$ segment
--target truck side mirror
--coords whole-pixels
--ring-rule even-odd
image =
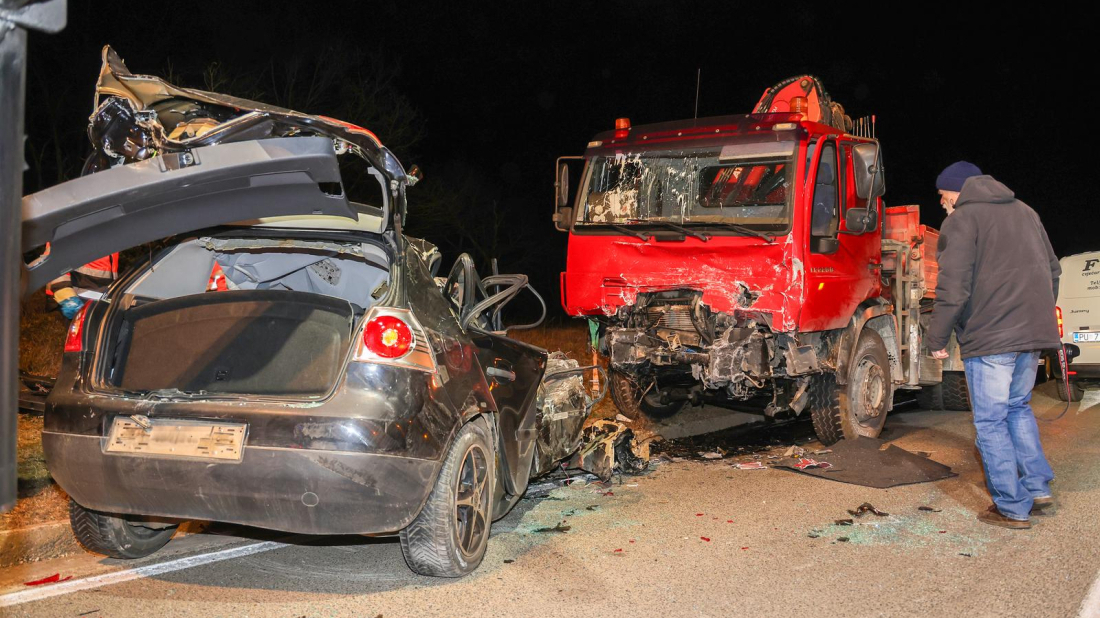
[[[856,194],[861,199],[872,200],[883,195],[885,190],[884,170],[881,157],[880,149],[877,143],[864,143],[853,146],[852,150],[853,166]]]
[[[873,208],[849,208],[845,213],[845,226],[849,232],[856,234],[862,234],[877,229],[878,225],[878,221],[877,210]]]
[[[573,217],[573,210],[570,205],[569,161],[584,159],[579,156],[569,156],[565,157],[559,157],[556,163],[555,178],[555,212],[552,219],[557,230],[562,231],[568,231],[571,225]]]

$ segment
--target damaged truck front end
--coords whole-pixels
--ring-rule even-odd
[[[810,375],[821,372],[820,360],[828,356],[828,346],[803,345],[791,334],[773,332],[771,315],[754,312],[717,312],[702,302],[703,293],[698,290],[682,289],[663,292],[639,293],[635,304],[621,307],[611,319],[604,319],[603,340],[611,369],[611,391],[617,405],[629,415],[668,416],[678,411],[686,404],[709,403],[734,407],[750,400],[770,417],[782,412],[799,413],[805,408]],[[817,344],[818,337],[802,337]]]

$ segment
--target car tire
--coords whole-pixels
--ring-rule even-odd
[[[817,437],[824,445],[832,445],[842,439],[852,439],[860,437],[876,438],[882,431],[892,394],[890,367],[885,347],[879,335],[872,330],[864,330],[859,337],[846,385],[838,385],[835,374],[828,373],[815,376],[811,382],[809,393],[811,417]]]
[[[1078,381],[1071,379],[1068,391],[1063,378],[1055,378],[1059,400],[1064,401],[1069,401],[1069,394],[1072,393],[1073,402],[1080,402],[1084,395],[1085,390]]]
[[[662,404],[654,397],[649,394],[640,394],[638,385],[628,376],[621,372],[612,369],[610,379],[610,390],[613,402],[623,415],[633,420],[639,420],[644,417],[653,420],[662,420],[670,417],[682,410],[687,401],[681,401]]]
[[[966,379],[965,372],[959,371],[943,371],[941,380],[944,409],[956,411],[969,411],[972,409],[969,395],[969,391]]]
[[[921,387],[917,394],[917,403],[922,410],[944,410],[943,395],[943,391],[942,384],[935,384]]]
[[[116,559],[133,559],[145,557],[162,548],[172,538],[179,524],[169,524],[152,528],[133,521],[132,517],[104,513],[87,509],[70,499],[69,511],[71,528],[79,544],[88,551]]]
[[[438,577],[461,577],[474,571],[483,560],[490,532],[494,499],[496,454],[488,427],[482,419],[476,419],[463,426],[450,449],[425,505],[410,525],[400,531],[401,550],[409,568],[417,574]]]

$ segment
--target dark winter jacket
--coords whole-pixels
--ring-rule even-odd
[[[939,271],[934,309],[926,339],[928,350],[944,350],[954,328],[963,358],[1010,352],[1058,348],[1060,341],[1055,314],[1058,280],[1061,268],[1038,216],[1030,207],[1015,198],[1013,192],[989,175],[972,177],[964,184],[953,213],[944,221],[937,252]]]

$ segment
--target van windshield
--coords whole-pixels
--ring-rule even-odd
[[[577,225],[651,225],[666,222],[684,226],[715,227],[731,224],[762,232],[781,232],[787,229],[790,218],[794,168],[793,162],[794,142],[768,142],[730,145],[694,150],[623,152],[593,158],[589,161],[581,194]]]

